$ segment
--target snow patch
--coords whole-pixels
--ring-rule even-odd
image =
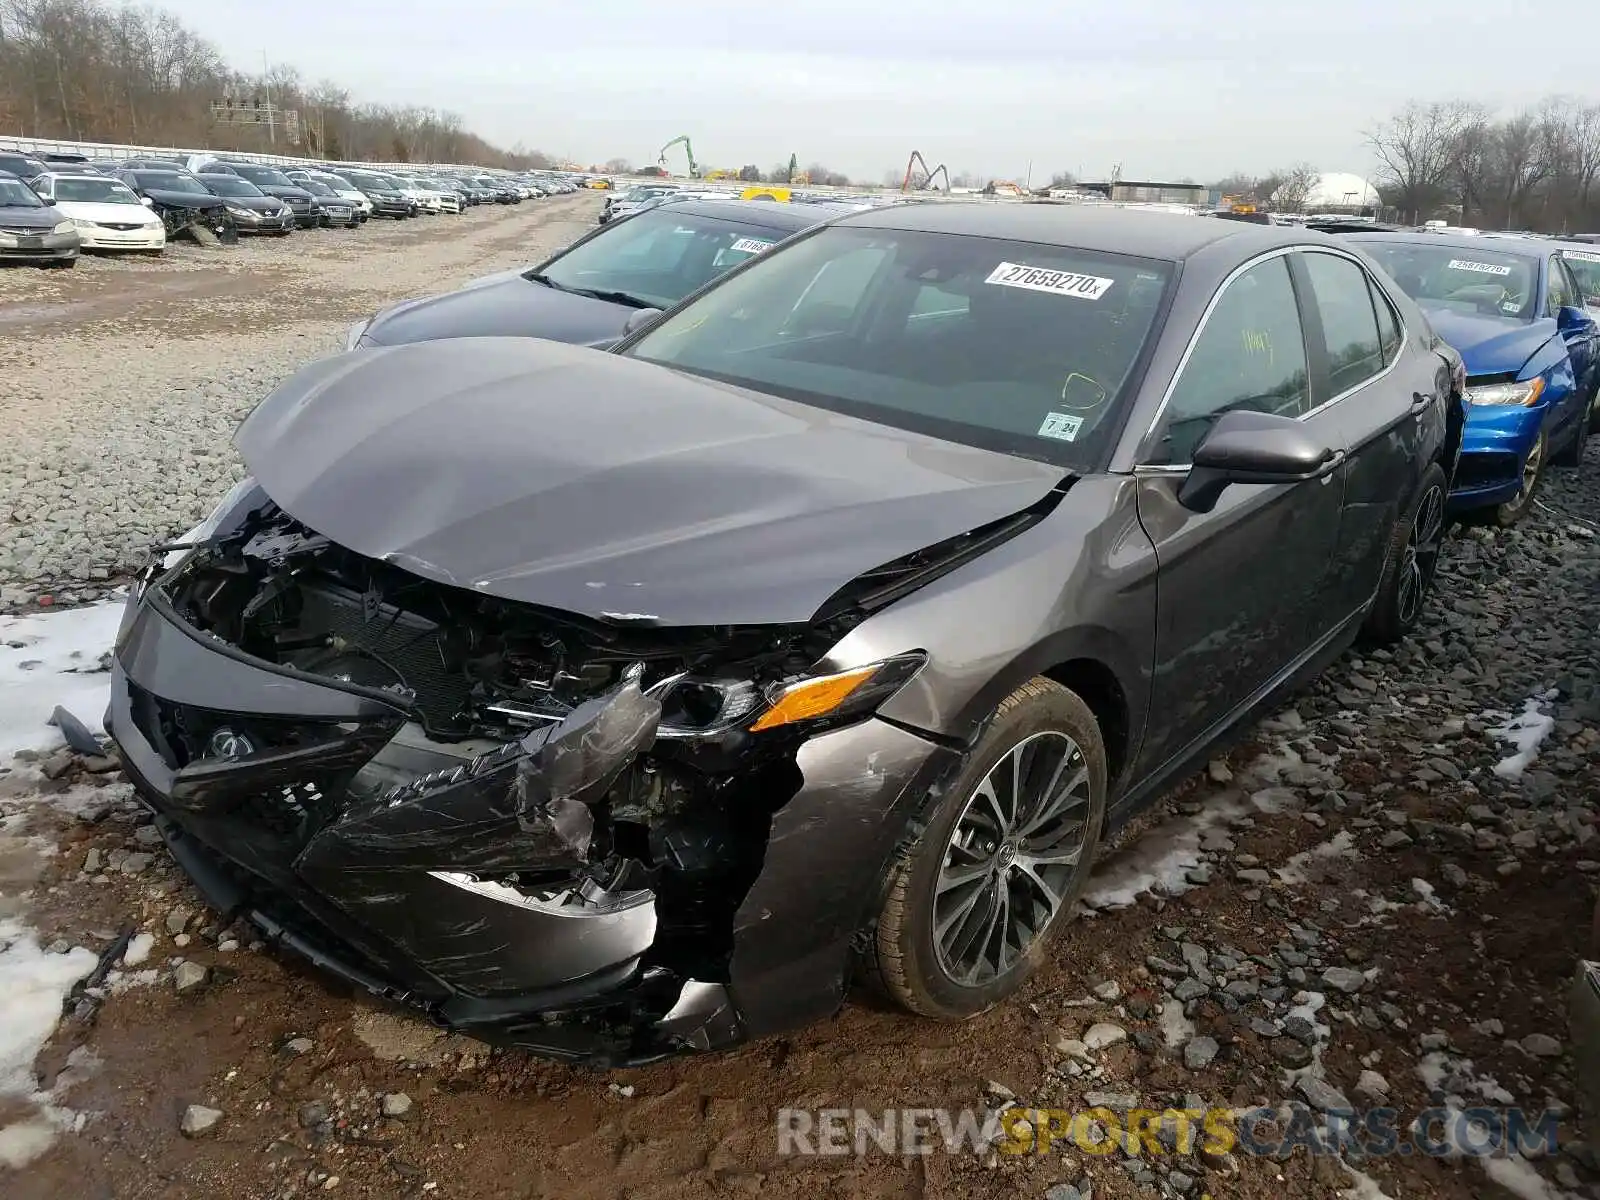
[[[1555,728],[1555,718],[1545,711],[1545,703],[1554,698],[1553,692],[1543,692],[1525,701],[1523,712],[1506,720],[1489,730],[1494,736],[1513,747],[1515,752],[1497,763],[1493,769],[1495,775],[1507,779],[1520,779],[1524,772],[1536,759],[1541,746]]]
[[[0,1165],[17,1167],[26,1165],[46,1150],[56,1130],[81,1127],[82,1116],[60,1107],[54,1101],[82,1074],[65,1070],[50,1093],[38,1092],[33,1069],[34,1060],[56,1027],[64,999],[73,984],[96,968],[98,957],[80,946],[64,954],[48,954],[41,949],[35,934],[13,919],[0,920],[0,1024],[0,1098],[16,1098],[35,1105],[38,1113],[0,1130]],[[94,1058],[75,1051],[68,1064],[87,1070]]]
[[[147,961],[154,947],[155,939],[153,934],[144,931],[132,938],[124,953],[122,961],[128,967],[138,966]]]
[[[62,744],[61,734],[47,723],[57,705],[63,705],[94,729],[101,719],[109,699],[109,674],[101,669],[101,661],[114,642],[124,607],[122,598],[91,605],[19,617],[0,617],[0,762],[7,762],[18,749],[48,750]]]
[[[1308,883],[1313,877],[1322,878],[1332,861],[1340,859],[1356,860],[1360,857],[1354,846],[1354,834],[1347,830],[1342,830],[1331,839],[1290,857],[1284,867],[1276,868],[1276,873],[1282,882],[1293,885]]]
[[[1352,1186],[1339,1192],[1340,1200],[1393,1200],[1372,1177],[1354,1168],[1342,1159],[1338,1159],[1339,1164],[1352,1179]]]
[[[1479,1158],[1489,1179],[1522,1200],[1579,1200],[1576,1194],[1554,1187],[1536,1172],[1527,1161],[1518,1154],[1502,1158]]]

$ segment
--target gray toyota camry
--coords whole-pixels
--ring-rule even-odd
[[[108,726],[174,854],[216,906],[369,991],[417,1006],[440,1024],[568,1060],[617,1065],[730,1045],[830,1015],[860,978],[917,1015],[961,1020],[1009,996],[1047,956],[1108,832],[1193,767],[1256,708],[1364,635],[1392,641],[1416,623],[1434,572],[1460,428],[1461,364],[1408,299],[1355,248],[1306,230],[1124,211],[956,203],[901,206],[839,218],[743,265],[606,352],[523,338],[469,338],[357,351],[311,365],[263,400],[235,436],[250,475],[183,546],[168,546],[134,591],[116,645]]]

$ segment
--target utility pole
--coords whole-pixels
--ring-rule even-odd
[[[263,86],[266,93],[267,107],[267,120],[269,131],[269,140],[274,152],[276,147],[275,134],[275,120],[270,83],[270,67],[268,61],[267,53],[263,49]]]

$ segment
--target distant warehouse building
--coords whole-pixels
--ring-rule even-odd
[[[1207,186],[1193,183],[1175,183],[1128,181],[1119,180],[1114,182],[1094,183],[1082,183],[1076,186],[1083,190],[1097,193],[1112,201],[1134,203],[1155,203],[1206,206],[1212,203],[1213,192]]]

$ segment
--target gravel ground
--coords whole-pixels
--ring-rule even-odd
[[[159,259],[85,257],[76,271],[0,268],[0,340],[9,384],[0,393],[0,612],[28,605],[41,595],[68,600],[95,596],[105,582],[138,568],[149,545],[189,529],[240,473],[229,439],[240,418],[276,383],[312,358],[339,351],[347,324],[399,299],[451,289],[478,275],[538,261],[592,226],[598,200],[576,195],[404,222],[372,221],[358,230],[305,231],[283,239],[246,239],[235,249],[175,244]]]
[[[1515,531],[1457,530],[1421,630],[1393,651],[1349,656],[1167,799],[1097,869],[1091,912],[1068,928],[1021,997],[960,1027],[936,1025],[854,1002],[833,1022],[722,1055],[609,1074],[570,1069],[487,1048],[354,998],[206,910],[165,854],[112,762],[62,754],[0,766],[0,919],[19,907],[55,951],[103,951],[126,924],[141,935],[92,1022],[66,1022],[35,1064],[34,1096],[0,1100],[0,1126],[50,1117],[67,1131],[0,1186],[9,1200],[79,1196],[286,1200],[324,1191],[350,1196],[613,1200],[763,1193],[797,1199],[863,1197],[1078,1200],[1281,1200],[1285,1196],[1348,1200],[1559,1200],[1600,1198],[1600,1158],[1571,1121],[1576,1075],[1565,1018],[1565,993],[1587,941],[1600,855],[1600,450],[1581,469],[1552,472],[1533,515]],[[1561,1142],[1554,1153],[1472,1162],[1415,1153],[1262,1156],[1158,1141],[1098,1154],[1059,1140],[1049,1152],[781,1157],[774,1125],[779,1108],[1097,1108],[1104,1123],[1133,1108],[1264,1107],[1305,1146],[1333,1108],[1394,1108],[1399,1134],[1423,1110],[1491,1104],[1557,1111]],[[1519,773],[1511,721],[1545,735]],[[282,370],[296,347],[287,342],[261,371]]]

